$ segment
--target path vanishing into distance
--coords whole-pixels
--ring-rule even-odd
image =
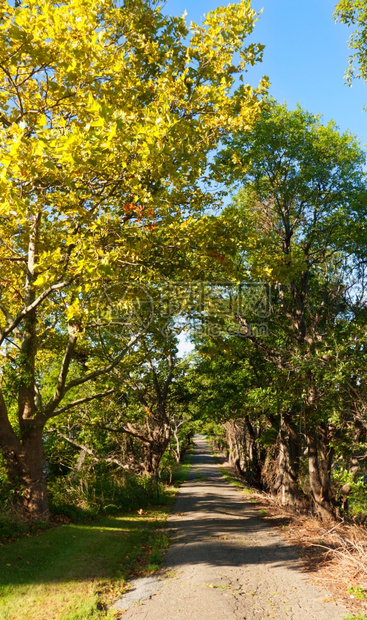
[[[316,587],[302,571],[296,549],[282,540],[278,534],[276,528],[259,517],[259,510],[240,490],[229,483],[222,475],[210,452],[208,445],[202,436],[196,435],[194,453],[188,480],[181,487],[168,523],[173,540],[167,552],[162,570],[157,575],[132,581],[132,589],[115,604],[115,608],[121,609],[121,620],[233,620],[237,619],[260,620],[267,618],[294,620],[341,620],[347,613],[345,609],[332,602],[327,593]]]

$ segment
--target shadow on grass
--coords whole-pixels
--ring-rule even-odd
[[[121,578],[126,579],[136,573],[141,575],[141,566],[146,565],[153,550],[159,565],[159,550],[168,544],[167,536],[162,530],[162,514],[168,511],[166,507],[156,511],[149,510],[149,519],[136,514],[106,517],[84,525],[66,525],[40,533],[37,537],[27,538],[0,547],[0,587],[6,588],[14,584],[33,584]],[[208,449],[203,447],[201,454],[195,454],[192,460],[193,467],[188,476],[189,483],[182,488],[173,510],[183,514],[178,523],[170,522],[170,531],[184,534],[186,543],[181,553],[175,556],[170,553],[170,567],[177,567],[186,564],[210,564],[214,566],[229,566],[244,567],[251,564],[270,564],[284,565],[295,570],[299,568],[298,556],[293,546],[281,544],[269,535],[271,527],[259,517],[259,509],[239,494],[227,493],[231,487],[221,474]],[[251,539],[260,533],[263,538],[261,545],[251,543]],[[201,474],[198,480],[197,473],[198,468]]]
[[[84,523],[62,525],[42,531],[36,530],[19,538],[0,545],[0,593],[7,594],[14,587],[23,585],[108,580],[118,579],[123,581],[136,574],[140,575],[158,568],[161,561],[161,550],[168,546],[168,538],[163,529],[166,517],[174,500],[175,490],[167,490],[161,494],[159,505],[144,509],[140,515],[138,510],[122,514],[103,517]],[[191,453],[185,456],[184,463],[177,467],[174,477],[174,484],[178,485],[186,479],[190,467]]]
[[[39,533],[37,536],[28,537],[0,546],[0,589],[7,590],[9,585],[32,584],[121,578],[126,579],[149,560],[149,556],[155,547],[163,547],[167,545],[166,536],[162,530],[163,510],[155,512],[149,511],[149,519],[139,515],[106,517],[87,525],[65,525]]]

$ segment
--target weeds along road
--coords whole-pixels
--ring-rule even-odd
[[[172,514],[168,521],[173,541],[167,553],[162,571],[158,575],[133,581],[131,590],[114,607],[121,610],[121,620],[233,620],[238,619],[251,620],[269,618],[293,620],[341,620],[347,611],[333,603],[325,592],[316,587],[301,571],[301,564],[296,551],[279,537],[275,528],[259,518],[256,506],[222,476],[203,437],[198,434],[195,438],[195,448],[188,480],[180,489]]]

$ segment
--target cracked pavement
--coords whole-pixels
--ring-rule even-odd
[[[115,603],[115,609],[121,610],[120,618],[124,620],[192,620],[261,620],[268,618],[295,620],[341,620],[347,611],[338,605],[323,591],[301,572],[301,565],[296,549],[281,539],[273,526],[260,518],[258,508],[223,477],[210,452],[208,445],[202,436],[195,435],[195,448],[188,480],[181,487],[168,523],[172,538],[172,543],[167,552],[162,570],[155,576],[132,581],[131,590]]]

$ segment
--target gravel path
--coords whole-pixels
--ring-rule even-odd
[[[296,550],[279,537],[274,527],[258,517],[258,508],[222,476],[203,437],[195,435],[195,448],[188,480],[181,488],[168,524],[173,537],[173,543],[169,549],[160,575],[133,581],[131,590],[114,607],[122,611],[121,620],[163,620],[263,620],[267,618],[294,620],[341,620],[347,612],[331,601],[330,597],[310,582],[301,571]]]

